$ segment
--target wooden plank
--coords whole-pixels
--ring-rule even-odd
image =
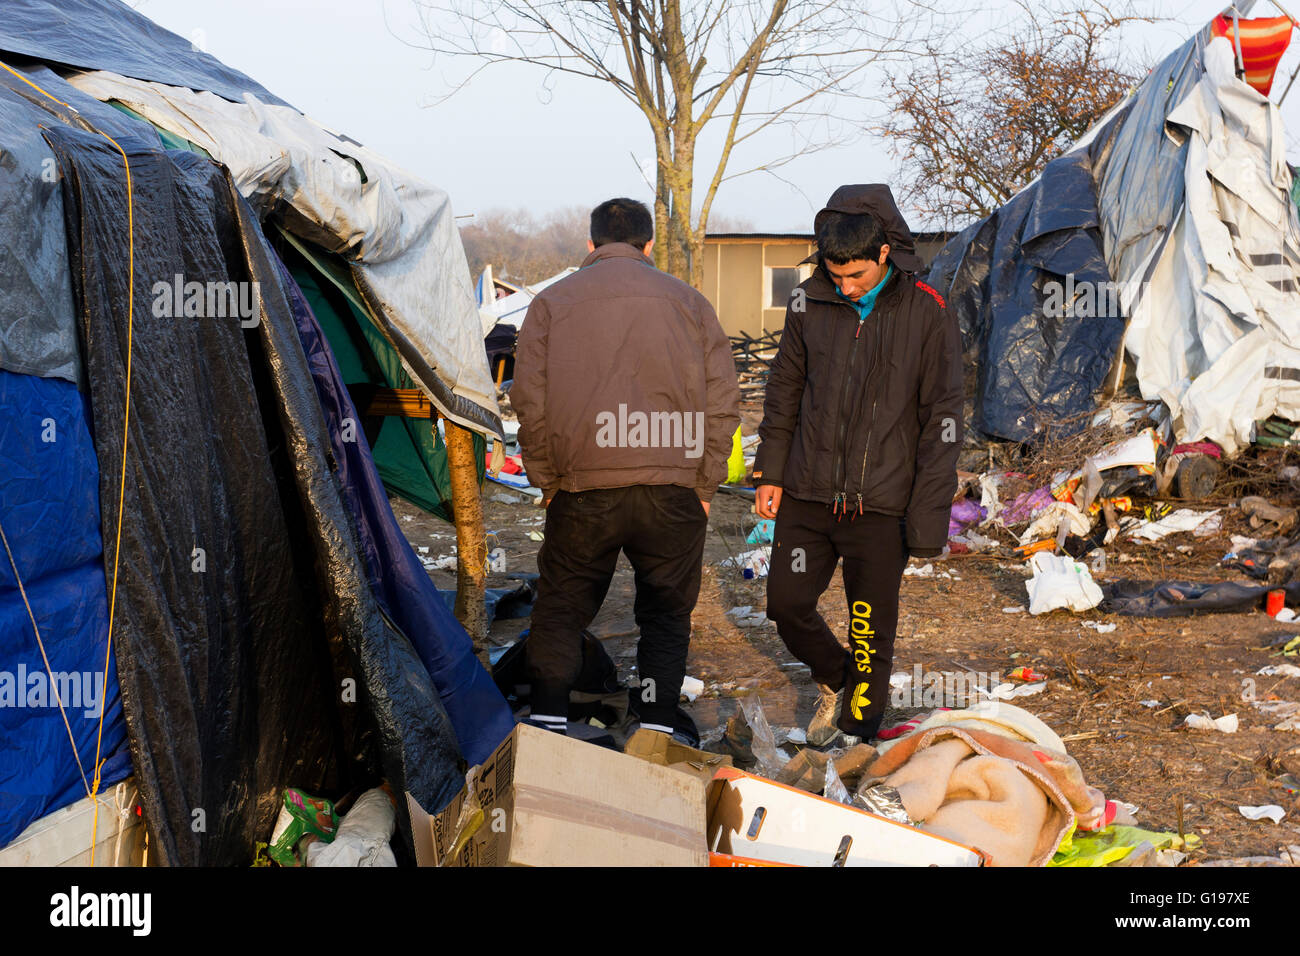
[[[376,390],[374,395],[366,409],[361,413],[365,416],[393,416],[420,419],[436,419],[438,413],[420,389],[399,389],[381,388]]]

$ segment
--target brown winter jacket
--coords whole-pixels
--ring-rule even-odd
[[[778,486],[794,498],[822,502],[843,514],[869,511],[906,516],[906,540],[913,557],[938,555],[946,541],[951,501],[957,487],[956,460],[961,446],[963,401],[960,335],[957,322],[936,293],[915,278],[922,261],[915,255],[912,236],[886,185],[848,185],[836,190],[818,220],[829,210],[855,214],[871,213],[883,224],[893,270],[865,321],[837,289],[819,258],[813,275],[792,293],[779,348],[767,384],[753,482]]]
[[[706,502],[726,475],[733,434],[739,422],[739,391],[730,345],[709,302],[689,285],[656,269],[650,260],[628,243],[608,243],[591,253],[577,272],[544,289],[531,303],[517,339],[515,380],[509,395],[520,424],[519,436],[525,468],[531,482],[547,494],[636,485],[678,485],[693,489]]]

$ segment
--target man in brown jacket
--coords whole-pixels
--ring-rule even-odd
[[[517,340],[516,375],[511,392],[526,471],[547,502],[545,537],[538,559],[539,579],[527,650],[531,687],[531,721],[549,729],[566,732],[569,695],[582,665],[582,633],[603,603],[621,549],[635,570],[640,726],[670,734],[687,658],[691,614],[698,595],[709,502],[726,473],[732,436],[738,423],[739,391],[729,342],[706,298],[688,285],[657,270],[648,256],[653,244],[652,218],[642,202],[613,198],[592,211],[589,254],[579,271],[545,289],[530,305]]]

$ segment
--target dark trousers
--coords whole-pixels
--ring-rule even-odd
[[[638,710],[642,722],[671,726],[685,672],[692,612],[698,596],[707,519],[700,501],[693,490],[667,484],[557,493],[547,509],[544,540],[538,557],[539,579],[527,647],[533,713],[555,716],[567,716],[570,691],[582,668],[582,631],[595,618],[610,586],[620,549],[627,555],[635,573],[635,619],[640,630],[637,657],[639,679]]]
[[[869,739],[879,730],[888,698],[902,573],[909,557],[901,517],[868,512],[841,518],[827,505],[782,496],[777,514],[767,593],[767,615],[777,623],[779,635],[791,653],[810,667],[815,682],[845,691],[837,725],[842,731]],[[817,610],[818,600],[827,587],[840,557],[849,613],[849,649],[835,636]]]

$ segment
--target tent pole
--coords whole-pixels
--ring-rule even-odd
[[[486,614],[486,571],[487,549],[472,432],[444,418],[445,439],[452,490],[453,521],[457,535],[457,589],[454,613],[477,647],[487,638],[488,626]],[[431,426],[437,429],[436,417]]]

